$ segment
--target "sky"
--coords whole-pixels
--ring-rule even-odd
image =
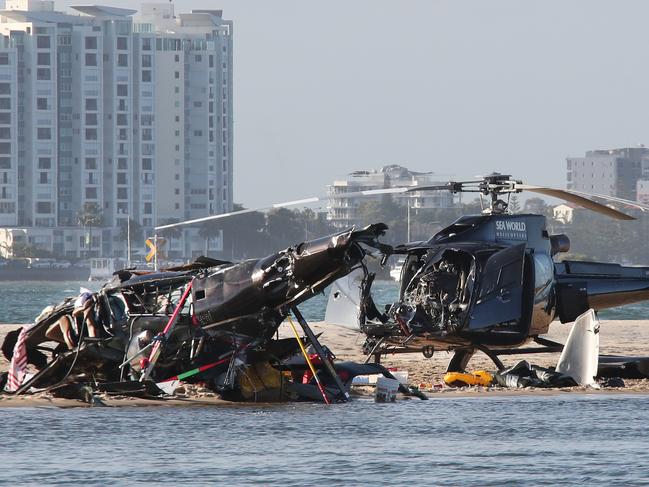
[[[649,144],[649,38],[646,33],[649,5],[647,1],[551,0],[528,2],[517,0],[329,0],[325,2],[302,0],[175,0],[177,13],[196,8],[223,8],[223,17],[234,21],[234,155],[235,201],[250,207],[261,207],[275,202],[325,194],[327,184],[351,171],[398,163],[417,171],[435,171],[444,179],[463,179],[495,171],[511,174],[527,183],[565,187],[565,157],[583,155],[586,150]],[[135,1],[101,0],[103,4],[137,8]],[[56,0],[57,10],[77,2]]]

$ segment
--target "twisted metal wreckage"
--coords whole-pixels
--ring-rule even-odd
[[[321,345],[297,307],[338,279],[358,268],[371,279],[363,260],[367,254],[377,252],[387,258],[393,248],[378,242],[387,228],[384,224],[375,224],[359,230],[352,229],[292,247],[264,258],[232,263],[202,257],[187,265],[156,272],[121,270],[93,296],[92,311],[85,316],[75,312],[75,298],[68,298],[38,318],[35,324],[10,332],[2,346],[3,354],[13,363],[3,380],[16,383],[11,393],[17,395],[44,390],[65,397],[91,397],[92,392],[147,396],[156,396],[173,380],[202,383],[225,399],[257,401],[282,400],[317,400],[329,403],[348,400],[352,379],[358,375],[381,373],[388,377],[393,376],[381,365],[334,362],[332,353]],[[279,326],[288,318],[296,338],[278,338],[276,334]],[[34,366],[37,372],[24,378],[16,368],[16,358]],[[305,336],[300,338],[290,315],[296,318]],[[401,392],[414,393],[402,385]],[[92,324],[97,333],[88,333]],[[311,356],[304,345],[312,346]]]

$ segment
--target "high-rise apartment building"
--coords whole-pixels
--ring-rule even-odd
[[[156,223],[200,217],[232,209],[232,22],[223,19],[220,10],[200,10],[176,14],[172,4],[143,4],[139,17],[135,10],[101,6],[76,6],[68,13],[56,12],[50,0],[7,0],[6,10],[0,12],[0,227],[21,229],[30,242],[61,255],[124,255],[126,248],[123,229],[130,217],[150,235]],[[187,229],[171,241],[171,249],[178,257],[201,254],[207,250],[196,229]],[[102,214],[90,238],[77,221],[86,208]],[[219,250],[219,239],[211,239],[213,250]],[[136,247],[145,245],[143,241],[133,242]]]
[[[637,197],[637,182],[642,179],[646,179],[649,174],[649,149],[644,147],[586,151],[585,157],[567,157],[567,188],[584,192],[617,197],[635,201]]]

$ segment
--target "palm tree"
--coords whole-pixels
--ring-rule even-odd
[[[78,225],[88,228],[88,235],[86,241],[85,257],[88,257],[92,251],[92,226],[100,226],[103,222],[103,213],[99,204],[95,203],[85,202],[77,214]]]
[[[178,227],[173,227],[157,231],[158,238],[162,237],[168,242],[167,247],[167,252],[166,254],[169,259],[171,259],[174,252],[178,252],[172,250],[173,246],[172,245],[171,240],[177,240],[182,238],[183,234],[183,230]],[[158,226],[167,225],[178,223],[180,220],[176,218],[166,218],[168,219],[163,219],[158,222]],[[183,257],[182,249],[176,257]]]

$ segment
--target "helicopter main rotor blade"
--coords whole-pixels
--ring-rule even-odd
[[[183,226],[232,217],[245,214],[269,210],[309,204],[328,201],[330,199],[335,199],[337,195],[331,195],[306,198],[273,204],[265,207],[246,209],[203,217],[185,221],[163,225],[155,227],[156,231]],[[398,194],[407,192],[412,188],[408,187],[396,187],[394,188],[388,188],[345,193],[341,193],[340,197],[350,198],[350,197],[373,196],[387,194]]]
[[[547,187],[535,186],[515,183],[514,189],[529,191],[554,197],[567,201],[596,212],[619,220],[635,220],[635,218],[623,212],[619,211],[575,193],[565,190]]]
[[[615,202],[628,205],[633,207],[642,211],[649,211],[649,206],[633,201],[621,198],[593,193],[589,193],[573,190],[571,188],[570,192],[573,193],[592,198],[593,197],[605,199]]]

